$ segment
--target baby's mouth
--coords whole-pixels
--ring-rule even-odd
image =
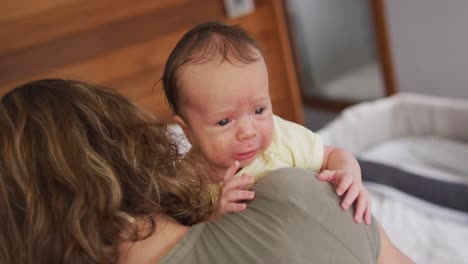
[[[234,154],[234,159],[239,161],[243,161],[249,159],[253,157],[257,154],[258,150],[259,149],[255,149],[253,150]]]

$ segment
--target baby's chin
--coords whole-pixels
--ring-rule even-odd
[[[239,161],[240,167],[241,168],[243,168],[251,164],[256,158],[259,154],[256,155],[250,158],[245,160]]]
[[[236,161],[235,159],[233,159],[228,162],[222,164],[212,164],[212,169],[217,172],[215,173],[221,174],[223,174],[219,176],[223,177],[226,172],[227,169]],[[259,154],[256,155],[248,159],[242,160],[243,161],[236,160],[240,163],[239,164],[239,168],[236,172],[236,173],[240,171],[243,168],[251,164]]]

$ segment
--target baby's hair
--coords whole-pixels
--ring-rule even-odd
[[[239,26],[229,26],[220,22],[213,21],[200,24],[188,31],[179,41],[171,53],[166,63],[162,79],[166,97],[171,108],[174,114],[179,114],[179,103],[181,98],[179,96],[179,84],[180,70],[184,65],[191,64],[202,64],[216,60],[220,63],[226,61],[232,64],[238,62],[246,64],[257,61],[263,57],[263,52],[253,38],[251,38],[245,30]]]

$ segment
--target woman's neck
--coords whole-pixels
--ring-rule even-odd
[[[125,242],[120,245],[120,254],[118,264],[132,263],[149,263],[153,264],[156,263],[164,257],[177,243],[185,235],[189,229],[189,226],[184,226],[167,217],[161,217],[159,216],[155,218],[156,224],[156,231],[146,239],[134,242]]]

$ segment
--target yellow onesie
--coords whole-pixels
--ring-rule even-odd
[[[320,136],[316,134],[304,127],[295,123],[280,118],[274,115],[274,132],[271,145],[267,149],[253,160],[252,163],[242,169],[235,175],[236,177],[246,173],[255,178],[255,182],[272,171],[285,167],[295,167],[309,169],[319,172],[323,162],[323,155],[324,149],[323,142]]]

